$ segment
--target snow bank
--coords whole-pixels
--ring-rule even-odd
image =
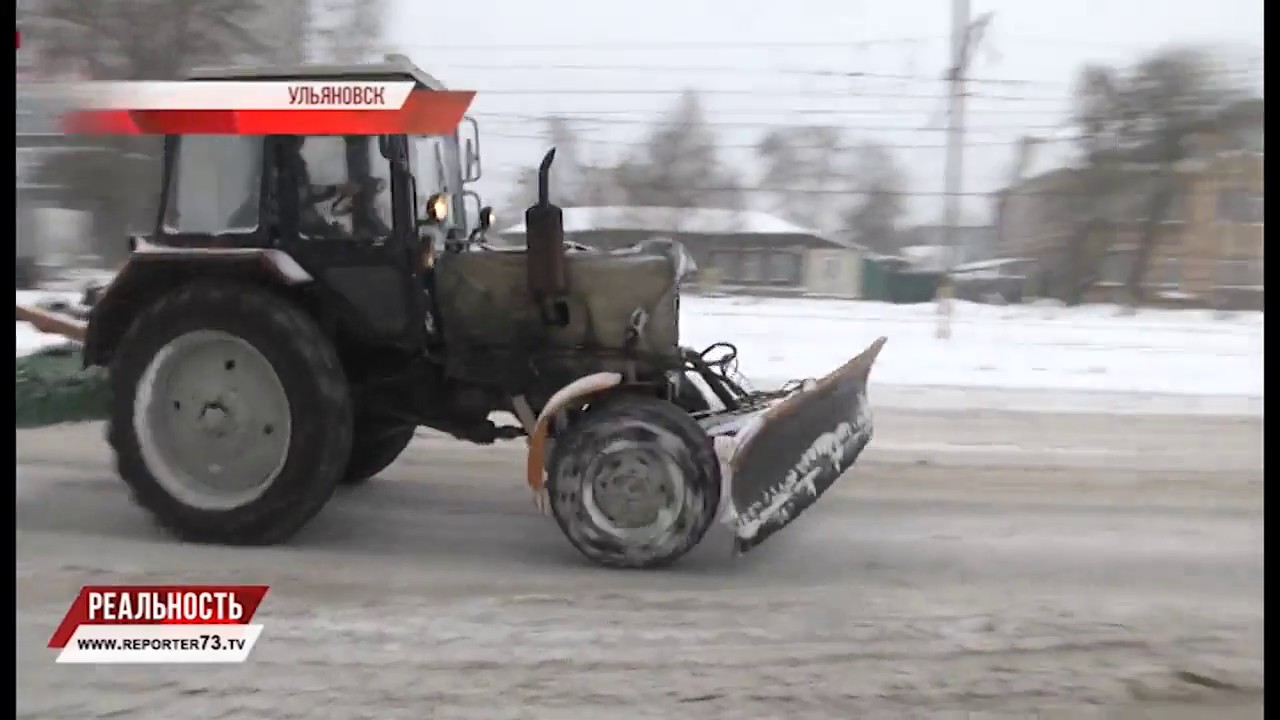
[[[933,304],[908,306],[866,302],[690,297],[682,298],[682,337],[696,348],[724,339],[739,346],[741,372],[761,383],[826,373],[882,336],[890,338],[872,374],[874,384],[888,386],[1070,391],[1261,398],[1263,394],[1263,314],[1241,313],[1219,318],[1209,311],[1141,310],[1127,315],[1114,306],[1059,307],[1051,306],[991,306],[960,302],[953,305],[952,336],[948,341],[936,337],[938,318]]]
[[[18,321],[16,331],[16,357],[21,357],[32,354],[44,349],[68,344],[68,339],[58,335],[42,333],[28,323]]]
[[[1125,312],[1114,306],[1061,307],[1053,305],[993,306],[956,302],[950,340],[936,338],[937,317],[934,305],[907,306],[868,302],[757,298],[682,298],[682,337],[685,344],[700,348],[721,340],[734,343],[740,350],[740,371],[761,388],[793,379],[823,375],[883,336],[890,338],[872,374],[876,403],[925,407],[1018,407],[1065,410],[1238,413],[1260,414],[1263,394],[1263,314],[1242,312],[1219,317],[1210,311],[1152,310]],[[17,323],[17,356],[66,342],[62,337],[39,332],[26,323]],[[53,299],[75,302],[80,295],[66,292],[18,292],[19,303]]]
[[[22,357],[52,347],[67,345],[69,339],[55,334],[43,333],[27,322],[17,322],[15,342],[16,348],[16,357]],[[24,305],[34,305],[51,302],[63,302],[69,304],[78,304],[83,293],[67,291],[45,291],[16,291],[16,303]]]

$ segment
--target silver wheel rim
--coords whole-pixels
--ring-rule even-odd
[[[684,508],[685,492],[683,474],[676,460],[660,446],[618,439],[606,446],[602,452],[588,462],[581,488],[583,506],[594,524],[609,535],[632,544],[653,542],[666,536],[678,520]]]
[[[157,352],[142,375],[135,397],[133,418],[142,458],[155,480],[172,496],[187,506],[204,510],[228,510],[243,506],[262,496],[280,474],[288,458],[291,433],[291,409],[283,384],[269,361],[247,341],[222,331],[200,330],[181,335]]]

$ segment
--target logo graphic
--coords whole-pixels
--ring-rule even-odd
[[[416,89],[412,81],[363,82],[341,81],[210,81],[162,82],[95,82],[68,84],[60,88],[68,103],[77,109],[63,119],[63,130],[75,134],[100,135],[167,135],[204,134],[257,135],[288,134],[310,135],[445,134],[454,132],[476,93],[468,91],[429,91]]]
[[[124,586],[84,586],[48,642],[48,647],[60,650],[57,663],[242,663],[247,659],[263,629],[261,624],[250,624],[269,587],[265,586],[149,586],[128,585]]]

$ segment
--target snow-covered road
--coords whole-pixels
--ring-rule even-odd
[[[857,467],[801,521],[742,559],[730,558],[728,537],[711,537],[686,563],[666,572],[613,572],[585,566],[548,518],[537,515],[522,484],[520,443],[479,449],[423,433],[401,460],[369,486],[342,493],[291,546],[256,550],[179,545],[156,532],[112,474],[100,424],[18,432],[18,717],[44,720],[106,718],[290,718],[634,720],[690,716],[715,720],[947,717],[962,710],[1021,714],[1066,708],[1065,718],[1128,706],[1140,717],[1258,717],[1262,698],[1262,438],[1259,418],[1194,418],[880,410],[877,439]],[[59,666],[44,644],[81,584],[120,582],[245,582],[273,586],[259,615],[266,628],[248,665],[223,667]]]

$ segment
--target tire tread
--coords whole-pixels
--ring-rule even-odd
[[[286,541],[318,514],[332,495],[348,464],[352,439],[352,403],[344,370],[334,348],[310,315],[288,299],[259,286],[234,282],[197,281],[165,294],[139,313],[121,340],[111,370],[111,409],[107,433],[119,475],[133,491],[135,501],[150,513],[160,525],[184,541],[242,545],[270,545]],[[187,508],[169,495],[155,480],[144,463],[132,425],[135,386],[155,351],[175,335],[170,328],[182,318],[202,318],[220,322],[260,324],[265,336],[274,337],[275,354],[284,356],[293,367],[279,368],[295,417],[290,453],[280,479],[263,496],[238,509],[216,512]],[[303,385],[314,397],[288,391]],[[300,452],[295,446],[302,435],[306,448]]]
[[[619,395],[591,408],[578,423],[570,427],[555,444],[547,485],[553,513],[563,533],[582,554],[594,562],[607,567],[623,569],[655,569],[670,566],[699,543],[713,523],[720,504],[721,480],[719,463],[711,440],[699,424],[684,410],[667,400],[639,395]],[[701,502],[702,508],[678,544],[659,554],[641,555],[614,552],[585,541],[575,531],[574,524],[583,522],[580,511],[569,517],[557,502],[557,468],[564,454],[587,453],[595,452],[591,430],[596,421],[621,417],[671,432],[683,442],[697,476],[685,480]]]

